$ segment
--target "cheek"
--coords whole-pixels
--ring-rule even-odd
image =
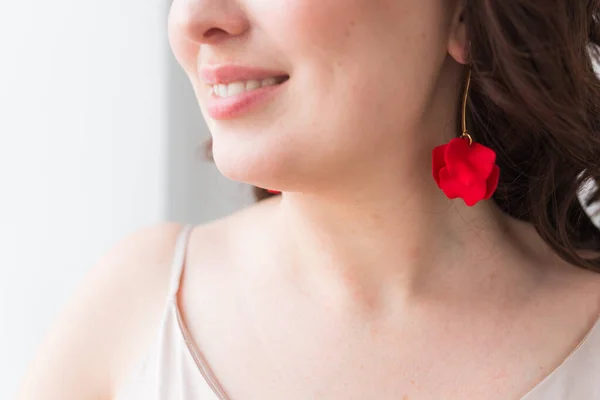
[[[429,84],[445,58],[444,32],[447,18],[438,0],[328,0],[296,0],[292,1],[281,1],[282,5],[263,11],[273,13],[268,20],[277,22],[263,29],[274,29],[267,34],[277,39],[282,52],[290,58],[298,90],[302,92],[302,102],[294,107],[296,114],[303,115],[302,120],[309,121],[316,116],[326,115],[332,124],[346,122],[356,127],[356,119],[363,119],[364,125],[389,123],[401,124],[418,113],[429,93]],[[374,131],[363,125],[361,132]]]
[[[252,5],[253,25],[258,26],[268,40],[275,42],[282,54],[298,57],[313,58],[319,54],[330,59],[340,55],[345,57],[352,56],[360,57],[365,50],[381,50],[380,56],[402,49],[403,45],[420,45],[439,34],[445,19],[442,3],[446,0],[284,0],[273,2],[248,0]]]
[[[274,45],[281,55],[290,58],[292,67],[297,67],[296,60],[305,59],[314,61],[320,54],[332,56],[331,51],[339,52],[350,34],[350,29],[359,16],[356,4],[358,0],[300,0],[256,1],[248,0],[253,4],[251,14],[254,19],[252,23],[261,33],[268,42]]]

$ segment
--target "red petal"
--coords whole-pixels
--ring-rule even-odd
[[[448,147],[446,151],[445,156],[446,165],[452,170],[453,165],[459,162],[467,160],[469,149],[469,144],[468,140],[460,138],[454,138],[448,143]]]
[[[447,147],[446,143],[433,149],[432,156],[432,170],[434,179],[440,187],[440,170],[446,166],[445,159],[445,152]]]
[[[464,192],[462,197],[465,203],[469,206],[474,206],[478,202],[483,199],[486,193],[486,187],[485,182],[478,182],[473,185],[469,186]]]
[[[472,184],[477,179],[477,175],[468,162],[468,156],[470,149],[469,143],[467,139],[459,138],[455,138],[449,142],[445,160],[450,174],[460,180],[463,184],[468,185]]]
[[[450,175],[448,168],[443,168],[440,172],[440,183],[439,185],[442,190],[446,196],[450,199],[454,199],[460,197],[461,192],[464,186],[455,180]]]
[[[454,138],[446,146],[438,146],[433,152],[433,174],[437,184],[450,199],[462,198],[467,206],[472,206],[483,200],[490,199],[497,187],[499,179],[499,167],[495,165],[496,154],[492,149],[477,143],[470,144],[468,140],[463,138]]]
[[[476,181],[469,185],[467,185],[459,179],[451,175],[447,167],[441,170],[440,177],[441,183],[440,187],[449,199],[462,198],[468,206],[472,206],[481,200],[482,200],[486,192],[486,186],[484,181]]]
[[[489,177],[492,172],[496,159],[496,153],[491,149],[483,145],[475,143],[470,148],[467,157],[467,159],[473,171],[477,176],[478,179],[485,180]]]
[[[499,182],[500,168],[496,165],[494,165],[492,172],[486,183],[487,187],[486,189],[486,193],[484,199],[487,200],[491,198],[493,194],[496,190]]]
[[[468,186],[472,185],[479,181],[484,181],[486,178],[479,179],[477,172],[474,168],[465,161],[461,160],[462,161],[456,161],[452,167],[452,172],[453,176],[465,185]]]

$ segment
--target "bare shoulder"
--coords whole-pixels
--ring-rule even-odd
[[[173,223],[166,223],[142,229],[124,238],[102,257],[89,271],[46,335],[21,383],[18,399],[23,400],[44,398],[49,400],[74,398],[81,399],[111,399],[115,387],[120,385],[149,345],[159,323],[166,299],[173,253],[181,225]]]

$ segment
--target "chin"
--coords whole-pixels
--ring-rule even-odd
[[[265,188],[276,187],[278,182],[282,182],[282,178],[286,175],[283,171],[285,167],[284,159],[286,158],[281,149],[277,149],[277,152],[261,148],[255,145],[249,145],[245,146],[240,144],[232,145],[225,145],[216,139],[213,143],[213,158],[216,165],[221,174],[231,180]]]

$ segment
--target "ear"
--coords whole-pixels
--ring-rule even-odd
[[[469,63],[468,41],[464,13],[466,4],[466,0],[456,0],[453,12],[452,22],[450,30],[448,45],[448,54],[455,59],[458,63],[465,64]]]

